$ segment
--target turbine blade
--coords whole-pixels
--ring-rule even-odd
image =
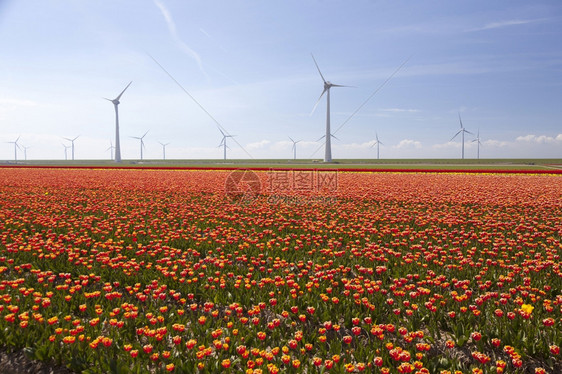
[[[355,86],[342,85],[332,84],[331,83],[331,87],[354,87],[355,89]]]
[[[227,135],[223,132],[223,130],[222,129],[218,128],[222,135],[225,136]]]
[[[289,136],[289,139],[294,143],[296,142]]]
[[[145,133],[141,138],[141,139],[145,137],[149,131],[149,130],[146,132]]]
[[[319,141],[325,138],[325,135],[324,135],[317,140],[315,141]]]
[[[464,132],[469,134],[474,135],[473,133],[463,128],[463,130]]]
[[[463,125],[461,117],[460,112],[458,113],[461,130],[463,127]]]
[[[462,129],[458,131],[450,140],[451,141],[462,132]]]
[[[118,101],[119,101],[120,98],[127,89],[132,83],[132,81],[131,81],[120,94],[119,94],[115,100]]]
[[[311,54],[311,55],[315,64],[320,75],[324,83],[326,83],[326,81],[322,74],[316,61],[312,53]]]
[[[324,89],[322,93],[317,101],[314,106],[310,114],[311,115],[313,114],[318,105],[322,98],[324,94],[327,90],[327,88],[324,88]]]

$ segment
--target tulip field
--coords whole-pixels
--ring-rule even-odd
[[[46,168],[0,168],[0,348],[13,352],[23,351],[31,359],[85,373],[541,373],[562,373],[562,174],[353,172],[257,171],[233,177],[229,170],[182,170]]]

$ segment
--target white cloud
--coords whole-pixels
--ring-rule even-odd
[[[370,148],[374,142],[373,140],[367,142],[361,143],[341,144],[337,144],[333,147],[337,149],[346,150],[362,150]]]
[[[247,144],[246,147],[246,149],[250,150],[261,149],[265,148],[267,145],[271,143],[271,141],[267,140],[260,140],[262,141]]]
[[[398,149],[410,148],[414,148],[418,149],[422,147],[422,146],[421,142],[409,139],[403,139],[395,146],[394,147]]]
[[[482,142],[481,141],[482,145],[489,147],[505,147],[510,145],[510,143],[506,141],[502,141],[490,139]]]
[[[559,134],[555,137],[553,137],[545,135],[540,135],[528,134],[530,135],[521,136],[517,137],[516,140],[518,142],[528,142],[533,143],[544,144],[558,142],[562,141],[562,134]]]

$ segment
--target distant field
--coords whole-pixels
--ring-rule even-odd
[[[320,160],[275,160],[269,159],[249,160],[242,160],[145,160],[141,162],[136,160],[125,160],[119,164],[106,160],[78,160],[74,161],[52,160],[6,162],[1,162],[0,165],[43,166],[116,167],[176,167],[187,168],[191,167],[234,168],[314,168],[345,169],[374,169],[403,170],[407,169],[424,170],[550,170],[562,170],[562,159],[464,159],[386,159],[382,160],[362,159],[348,159],[336,160],[331,163],[324,163]]]

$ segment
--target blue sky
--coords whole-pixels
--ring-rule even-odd
[[[310,114],[324,86],[312,59],[314,55],[326,80],[351,87],[331,89],[332,131],[338,129],[406,59],[410,59],[391,80],[366,103],[337,133],[332,143],[333,158],[376,158],[375,133],[383,144],[380,148],[380,158],[461,158],[460,138],[450,139],[459,129],[459,111],[466,129],[481,136],[481,158],[562,158],[562,3],[558,1],[448,1],[346,1],[342,0],[226,1],[132,0],[108,1],[44,0],[0,1],[0,160],[14,160],[14,139],[27,148],[27,159],[64,159],[63,137],[74,138],[76,159],[108,159],[114,135],[114,112],[112,104],[102,98],[115,98],[130,81],[134,81],[121,99],[120,112],[122,158],[139,159],[139,141],[130,137],[145,134],[145,158],[162,158],[162,143],[170,143],[166,149],[167,158],[222,158],[221,135],[212,119],[161,70],[151,55],[235,138],[229,141],[228,158],[293,158],[289,136],[300,141],[297,146],[297,157],[322,159],[326,98]],[[465,158],[476,158],[475,136],[466,134]]]

